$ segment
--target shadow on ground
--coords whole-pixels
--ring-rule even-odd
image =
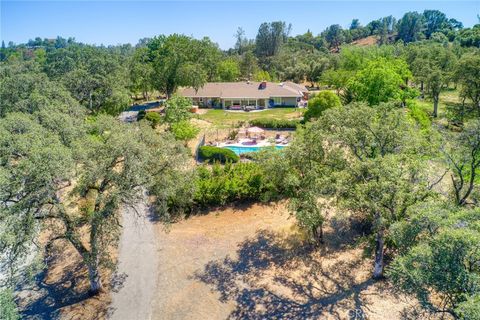
[[[19,295],[19,303],[22,319],[60,319],[65,317],[73,319],[97,319],[106,316],[105,303],[109,296],[104,292],[92,297],[88,291],[89,285],[87,268],[79,258],[78,254],[71,248],[59,245],[51,253],[47,262],[47,267],[34,277],[33,281],[26,281],[18,286],[17,291]],[[111,284],[104,282],[105,287],[114,290],[122,286],[126,276],[122,274],[113,274]],[[103,271],[101,276],[107,276]]]
[[[199,216],[205,216],[211,214],[214,212],[221,212],[225,210],[231,209],[235,213],[241,214],[251,209],[253,206],[259,203],[255,201],[247,201],[243,200],[222,206],[213,207],[199,208],[193,208],[191,211],[177,217],[173,220],[168,222],[173,222],[188,221],[188,219]],[[161,219],[161,217],[155,209],[153,205],[148,208],[148,217],[151,222],[156,223],[161,223],[166,222]],[[279,205],[274,202],[267,203],[274,208]],[[169,223],[165,226],[168,227]],[[168,230],[168,228],[165,229]]]
[[[36,276],[34,285],[30,288],[28,297],[26,297],[27,303],[23,309],[22,315],[22,319],[56,319],[60,317],[60,309],[82,302],[90,297],[87,290],[78,290],[77,286],[77,282],[82,280],[77,276],[83,270],[83,265],[78,265],[75,269],[65,272],[63,276],[53,282],[46,283],[47,271],[45,270]]]
[[[236,257],[228,256],[222,260],[210,261],[203,269],[196,272],[194,278],[212,287],[212,291],[219,292],[221,302],[234,301],[236,306],[229,316],[230,319],[317,319],[326,314],[337,319],[348,319],[348,310],[357,310],[356,314],[363,314],[369,309],[365,291],[375,283],[368,276],[358,277],[357,269],[365,269],[365,260],[359,255],[339,255],[339,249],[345,250],[354,239],[348,236],[338,240],[337,231],[326,233],[326,244],[320,250],[300,242],[297,236],[287,236],[269,231],[263,230],[239,245]]]

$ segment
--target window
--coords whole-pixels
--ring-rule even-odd
[[[275,105],[281,105],[282,103],[282,98],[280,97],[273,97],[274,106]]]

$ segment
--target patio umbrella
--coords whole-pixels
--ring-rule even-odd
[[[264,130],[258,127],[251,127],[247,129],[247,132],[252,133],[263,133],[264,131]]]

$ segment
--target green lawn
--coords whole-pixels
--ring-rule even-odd
[[[201,120],[210,122],[215,128],[220,129],[231,128],[239,123],[254,119],[264,118],[275,119],[291,119],[300,118],[307,109],[281,108],[274,108],[259,112],[228,112],[223,110],[213,109],[208,110],[205,114],[196,115],[195,117]],[[440,96],[439,111],[439,119],[443,119],[446,115],[446,109],[447,105],[454,105],[460,103],[459,93],[458,90],[449,89],[442,92]],[[430,115],[433,113],[433,103],[429,97],[426,97],[425,100],[416,100],[420,107]]]
[[[212,123],[215,127],[220,128],[232,127],[240,122],[248,121],[249,120],[262,118],[277,119],[292,119],[299,118],[302,116],[306,109],[284,108],[273,108],[275,109],[270,109],[259,112],[229,112],[222,110],[213,109],[209,110],[204,114],[196,115],[197,118]]]
[[[440,99],[438,109],[439,114],[439,118],[445,118],[447,110],[447,105],[454,105],[462,103],[460,98],[458,90],[448,89],[449,90],[442,91],[440,95]],[[428,96],[423,100],[416,100],[419,106],[426,112],[430,115],[433,113],[433,101]]]

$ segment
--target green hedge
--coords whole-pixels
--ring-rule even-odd
[[[282,120],[276,119],[260,118],[258,119],[254,119],[250,121],[250,125],[255,126],[262,127],[260,128],[282,129],[292,129],[296,128],[300,123],[301,125],[301,120],[290,120],[284,119]]]
[[[147,112],[144,119],[150,122],[150,124],[154,129],[159,123],[160,125],[161,119],[162,119],[160,114],[156,112]]]
[[[233,201],[246,200],[263,200],[265,194],[269,187],[269,184],[261,166],[255,163],[239,163],[237,164],[228,164],[224,166],[217,164],[210,168],[205,166],[198,167],[197,171],[196,192],[194,197],[195,203],[201,207],[224,205]]]
[[[228,162],[238,162],[239,158],[239,156],[235,154],[232,150],[225,148],[216,147],[210,146],[203,146],[199,148],[199,155],[202,160],[212,161],[213,162],[218,161],[223,163]]]

